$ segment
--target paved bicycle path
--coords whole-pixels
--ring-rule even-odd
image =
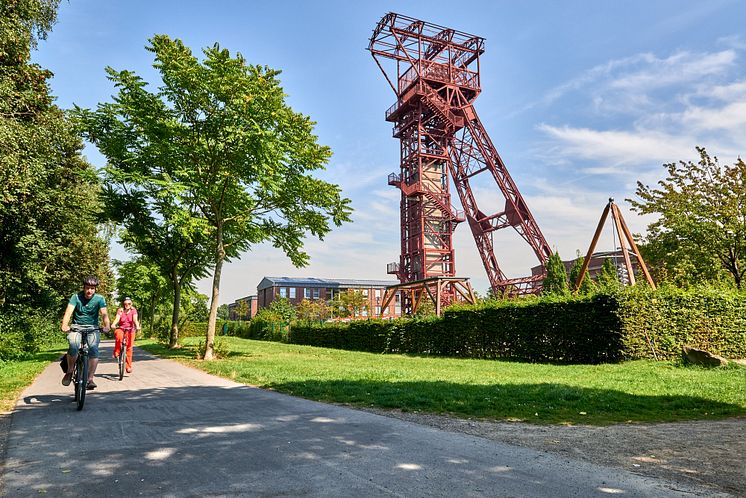
[[[324,404],[238,384],[135,349],[135,372],[120,382],[115,376],[116,365],[111,358],[112,341],[104,341],[96,381],[99,387],[88,395],[83,412],[75,411],[71,388],[60,385],[61,371],[56,364],[50,365],[22,395],[13,415],[7,451],[4,494],[8,496],[214,496],[342,496],[346,497],[503,496],[519,497],[654,496],[699,496],[699,491],[613,469],[605,468],[538,451],[501,444],[466,435],[447,432],[365,412]]]

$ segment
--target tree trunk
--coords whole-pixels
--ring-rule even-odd
[[[225,257],[225,252],[222,240],[222,226],[220,223],[217,228],[215,262],[210,310],[209,314],[205,349],[204,360],[208,361],[214,359],[214,345],[216,326],[217,312],[219,296],[219,290],[222,267]]]
[[[179,329],[178,323],[180,311],[180,292],[181,284],[174,268],[171,275],[174,294],[172,319],[169,342],[169,348],[173,349],[178,347]]]

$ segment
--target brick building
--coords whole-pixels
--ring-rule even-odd
[[[299,303],[304,299],[329,301],[348,290],[359,291],[368,299],[368,308],[371,312],[362,316],[378,317],[381,311],[380,307],[386,287],[397,284],[397,281],[370,280],[356,279],[338,279],[279,277],[264,277],[257,287],[257,293],[258,309],[269,306],[272,301],[279,297],[287,298],[294,305]],[[401,304],[400,295],[397,294],[386,310],[385,317],[401,316]]]

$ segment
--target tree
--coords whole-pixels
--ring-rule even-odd
[[[178,181],[178,172],[183,166],[183,156],[189,152],[182,149],[183,137],[170,135],[165,131],[171,118],[170,112],[158,98],[147,91],[141,79],[127,71],[117,72],[107,67],[108,76],[120,90],[114,102],[99,104],[95,112],[75,107],[74,114],[84,135],[98,147],[108,162],[105,172],[106,190],[104,197],[108,217],[123,228],[121,241],[127,249],[144,256],[154,263],[170,284],[173,296],[169,346],[175,348],[178,344],[182,289],[191,286],[196,279],[206,276],[210,260],[209,239],[209,228],[192,201],[188,189]]]
[[[621,282],[620,282],[616,266],[611,258],[606,258],[603,263],[599,273],[596,278],[596,283],[599,289],[603,291],[609,291],[617,289],[621,287]]]
[[[148,323],[151,335],[155,324],[156,311],[168,294],[169,284],[160,271],[158,266],[144,256],[140,256],[129,261],[123,262],[114,260],[114,264],[118,275],[116,283],[117,296],[120,300],[128,296],[132,298],[137,309],[143,330]]]
[[[102,284],[100,290],[105,292],[111,288],[112,276],[109,266],[107,242],[100,236],[99,181],[92,167],[81,157],[82,141],[61,109],[54,105],[48,82],[52,76],[50,72],[30,62],[31,52],[55,23],[58,0],[16,0],[0,2],[0,248],[0,308],[7,306],[29,310],[45,310],[57,312],[72,292],[79,290],[81,277],[87,274],[97,274]],[[16,313],[3,309],[2,313]]]
[[[328,319],[331,315],[331,309],[323,300],[316,300],[312,301],[304,298],[296,307],[296,311],[297,319],[309,322],[312,321],[322,321]]]
[[[746,272],[746,165],[740,158],[731,166],[720,166],[716,157],[711,158],[704,148],[696,147],[701,159],[697,163],[681,161],[664,165],[668,173],[666,178],[658,182],[658,188],[652,188],[638,181],[636,193],[640,200],[630,200],[632,209],[642,214],[658,214],[658,219],[647,227],[647,236],[643,245],[644,256],[654,269],[657,277],[665,276],[681,286],[699,282],[720,280],[724,274],[740,289]]]
[[[567,272],[558,252],[554,252],[548,260],[546,266],[547,274],[543,282],[543,288],[542,293],[545,295],[564,295],[568,293]]]
[[[157,34],[146,48],[155,55],[154,67],[159,71],[163,85],[154,93],[148,92],[142,79],[129,71],[107,70],[120,89],[119,100],[124,103],[129,94],[138,96],[139,106],[127,105],[127,113],[116,113],[110,125],[122,128],[121,154],[136,163],[141,158],[129,152],[143,150],[172,166],[159,182],[176,198],[183,209],[168,222],[176,225],[187,238],[199,234],[209,235],[213,280],[206,343],[205,360],[212,360],[222,266],[225,262],[263,241],[270,241],[284,252],[297,267],[307,264],[308,256],[302,249],[304,236],[310,234],[321,239],[330,231],[330,221],[337,225],[350,220],[349,199],[341,199],[339,187],[314,178],[307,172],[323,169],[331,154],[329,147],[320,146],[312,133],[314,122],[288,107],[278,79],[279,72],[266,67],[249,65],[239,53],[234,57],[218,45],[203,50],[205,60],[199,61],[182,42]]]
[[[287,298],[277,298],[270,303],[269,308],[271,311],[281,318],[282,321],[288,323],[296,318],[296,312],[294,307]]]
[[[218,314],[218,319],[225,320],[229,320],[230,316],[229,315],[229,309],[227,304],[223,304],[218,307],[217,316]]]
[[[245,320],[250,312],[249,307],[246,301],[242,299],[238,301],[235,310],[236,314],[240,320]]]
[[[339,305],[341,308],[341,316],[356,318],[361,315],[363,311],[368,312],[368,299],[360,290],[348,289],[346,291],[339,294]]]
[[[569,286],[573,289],[580,275],[585,258],[583,255],[582,257],[578,251],[577,256],[573,264],[569,273]],[[577,291],[578,294],[583,295],[593,294],[594,290],[594,281],[586,275],[582,282],[580,287]]]

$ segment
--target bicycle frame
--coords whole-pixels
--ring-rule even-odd
[[[133,328],[128,328],[126,329],[122,328],[123,333],[122,338],[120,344],[118,361],[119,371],[119,378],[120,382],[123,379],[124,375],[127,357],[127,351],[128,345],[132,343],[132,338]]]
[[[87,338],[89,333],[101,329],[98,327],[83,327],[74,325],[69,328],[72,331],[81,333],[81,342],[77,358],[73,368],[73,384],[75,396],[78,411],[82,410],[85,401],[88,379],[88,366],[89,347]]]

